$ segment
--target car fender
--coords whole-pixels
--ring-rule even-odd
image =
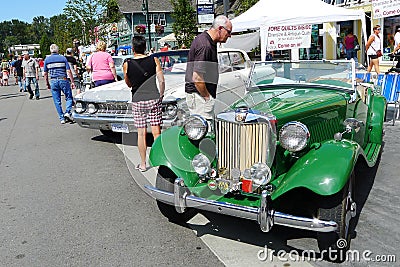
[[[194,156],[200,153],[199,148],[189,140],[187,136],[183,134],[182,127],[174,126],[164,131],[154,142],[151,148],[149,156],[149,161],[151,166],[166,166],[179,177],[183,178],[186,186],[190,187],[195,185],[198,180],[198,175],[195,173],[191,163]]]
[[[385,115],[386,99],[382,96],[378,95],[374,95],[371,102],[372,102],[370,116],[370,124],[369,126],[371,130],[369,141],[371,143],[382,144],[383,123],[384,121]]]
[[[360,153],[360,146],[355,142],[348,140],[337,141],[331,140],[320,144],[320,146],[312,149],[306,154],[297,160],[295,164],[291,168],[280,180],[275,191],[271,195],[272,199],[275,199],[287,192],[293,189],[302,187],[310,190],[320,195],[331,195],[340,191],[345,185],[355,165]]]

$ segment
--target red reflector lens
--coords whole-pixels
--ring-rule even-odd
[[[243,179],[242,182],[242,191],[250,193],[252,192],[252,180],[248,179]]]

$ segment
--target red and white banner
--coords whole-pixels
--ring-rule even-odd
[[[371,0],[372,4],[373,18],[375,19],[400,15],[400,0]]]
[[[280,50],[292,49],[305,48],[310,48],[311,44],[311,38],[312,24],[305,24],[303,25],[276,26],[269,26],[267,33],[267,51]]]

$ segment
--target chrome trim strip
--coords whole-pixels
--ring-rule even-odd
[[[78,125],[84,128],[98,129],[111,130],[111,123],[123,123],[128,125],[130,133],[137,131],[136,127],[134,126],[134,122],[133,117],[126,116],[122,116],[118,117],[116,115],[96,116],[96,114],[91,115],[85,114],[80,114],[73,111],[73,116],[74,120],[78,123]],[[164,129],[171,127],[175,125],[175,120],[170,120],[164,119],[161,126]],[[148,126],[148,130],[151,128]]]
[[[190,195],[185,196],[186,207],[192,207],[198,209],[231,216],[258,221],[264,211],[260,211],[260,208],[243,206],[212,200],[205,199]],[[275,212],[271,214],[271,218],[275,224],[300,229],[322,232],[329,232],[336,231],[338,226],[336,222],[332,221],[325,221],[314,218],[309,218],[291,215],[279,212]],[[148,193],[158,200],[174,206],[174,193],[161,190],[149,185],[144,186]]]

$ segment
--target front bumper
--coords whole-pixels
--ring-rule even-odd
[[[176,178],[174,185],[174,192],[168,192],[146,185],[145,188],[150,194],[158,200],[174,206],[176,207],[177,212],[182,213],[189,207],[236,217],[253,220],[258,222],[262,231],[268,233],[274,224],[300,229],[322,232],[329,232],[336,231],[338,227],[337,223],[333,221],[325,221],[314,218],[301,217],[274,211],[271,207],[271,199],[269,194],[266,190],[262,192],[261,206],[257,208],[255,207],[242,206],[229,203],[206,199],[187,194],[187,191],[182,178]]]
[[[73,116],[74,120],[78,123],[78,125],[84,128],[96,129],[103,130],[112,130],[112,124],[124,124],[128,126],[129,133],[138,131],[134,125],[134,121],[133,117],[124,115],[122,116],[118,116],[114,114],[109,114],[95,115],[97,114],[90,115],[85,113],[81,114],[73,112]],[[173,126],[177,124],[176,119],[171,120],[163,119],[162,124],[162,128],[168,128]]]

